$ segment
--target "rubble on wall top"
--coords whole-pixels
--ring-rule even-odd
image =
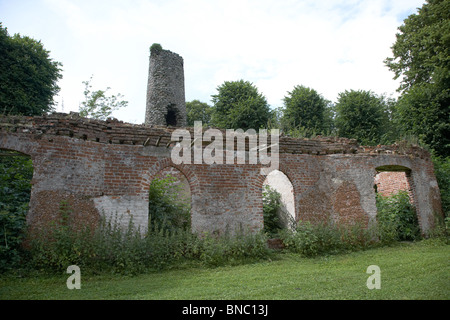
[[[0,132],[19,134],[33,134],[39,137],[45,136],[65,136],[99,143],[132,145],[166,147],[172,146],[176,143],[171,141],[171,135],[173,131],[180,128],[161,126],[147,126],[143,124],[131,124],[110,117],[105,121],[80,117],[76,111],[69,113],[54,113],[46,115],[30,117],[24,116],[0,116]],[[386,146],[382,145],[374,146],[360,146],[355,139],[351,139],[340,137],[332,137],[318,136],[314,138],[294,138],[282,135],[279,138],[279,153],[322,155],[339,154],[362,154],[377,155],[381,154],[392,155],[408,155],[421,158],[429,157],[429,152],[420,147],[405,142]],[[193,138],[194,127],[185,127],[189,131]],[[225,138],[225,130],[221,130]]]

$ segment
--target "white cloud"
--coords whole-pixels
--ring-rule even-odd
[[[163,47],[184,56],[186,99],[209,102],[217,87],[225,81],[243,79],[253,82],[273,106],[281,106],[283,97],[296,85],[304,85],[314,88],[330,100],[335,100],[338,93],[348,89],[372,90],[377,93],[394,93],[399,83],[392,80],[393,74],[383,65],[383,60],[391,54],[390,47],[395,40],[395,34],[403,19],[423,5],[423,0],[335,0],[315,1],[276,0],[241,0],[209,1],[205,0],[123,1],[50,0],[32,1],[19,0],[0,3],[0,10],[6,18],[1,21],[11,31],[41,39],[54,58],[64,64],[64,78],[61,82],[60,99],[64,98],[65,111],[76,111],[82,98],[83,86],[81,82],[94,74],[94,88],[112,87],[112,91],[122,93],[129,102],[128,109],[114,113],[121,120],[140,123],[144,120],[149,48],[152,43],[161,43]]]

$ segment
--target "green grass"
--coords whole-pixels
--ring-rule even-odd
[[[130,277],[109,275],[84,275],[81,269],[81,290],[70,290],[66,288],[67,273],[59,276],[39,275],[20,277],[12,274],[0,276],[0,299],[18,300],[23,299],[134,299],[194,300],[199,299],[225,300],[310,299],[433,299],[448,300],[450,296],[449,262],[450,246],[437,241],[429,240],[415,243],[402,243],[392,247],[387,247],[339,255],[311,258],[304,258],[298,255],[289,253],[276,253],[271,261],[266,261],[245,265],[210,268],[194,266]],[[369,276],[366,272],[368,265],[378,265],[381,270],[381,289],[367,289],[366,282]]]

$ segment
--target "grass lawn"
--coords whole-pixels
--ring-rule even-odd
[[[0,275],[0,299],[7,300],[36,299],[79,299],[83,300],[94,299],[123,299],[204,300],[260,300],[333,299],[431,299],[448,300],[450,296],[450,267],[449,263],[450,247],[440,242],[427,240],[415,243],[403,243],[395,246],[339,255],[314,258],[305,258],[289,253],[276,253],[272,260],[243,265],[212,268],[200,267],[187,267],[131,277],[115,275],[84,275],[81,269],[81,290],[69,290],[65,284],[69,274],[57,276],[39,275],[20,277],[12,275]],[[368,265],[378,265],[381,272],[381,288],[369,290],[366,283],[369,276],[366,272]]]

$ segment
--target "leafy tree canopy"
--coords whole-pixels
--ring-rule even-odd
[[[217,88],[218,93],[212,96],[213,107],[212,120],[212,124],[220,128],[233,129],[244,129],[242,130],[265,128],[271,118],[271,111],[266,99],[251,82],[242,80],[236,81],[226,82]]]
[[[400,97],[395,108],[394,119],[396,123],[400,128],[403,134],[416,136],[420,141],[428,146],[438,155],[446,157],[450,156],[450,76],[447,74],[447,79],[431,83],[416,84],[406,93]]]
[[[393,57],[386,58],[385,62],[391,71],[395,72],[395,79],[402,77],[401,85],[399,89],[403,91],[408,90],[415,84],[420,83],[432,83],[436,72],[449,71],[450,57],[450,1],[446,0],[429,0],[418,10],[418,14],[410,15],[399,28],[399,32],[396,36],[396,41],[392,47]]]
[[[395,78],[402,77],[401,85],[399,89],[402,93],[395,110],[394,119],[400,130],[405,135],[412,135],[418,137],[421,142],[427,144],[437,155],[450,156],[450,40],[450,0],[429,0],[419,9],[417,14],[410,15],[399,28],[399,32],[396,36],[396,41],[392,47],[393,57],[387,58],[385,62],[389,69],[395,73]]]
[[[210,125],[211,121],[211,117],[212,109],[207,103],[201,102],[198,100],[192,100],[194,101],[186,102],[187,120],[187,124],[188,126],[192,126],[194,125],[194,121],[201,121],[203,125]]]
[[[92,118],[102,120],[106,120],[112,113],[112,112],[128,105],[128,101],[122,100],[124,96],[120,94],[108,96],[106,93],[111,88],[107,86],[106,90],[100,90],[92,91],[92,87],[91,83],[93,76],[87,81],[83,81],[85,88],[84,92],[85,100],[81,104],[79,110],[80,116]]]
[[[0,114],[18,114],[30,116],[43,114],[52,110],[54,104],[53,97],[58,93],[60,88],[57,85],[57,81],[62,78],[61,69],[62,64],[51,59],[49,55],[50,52],[45,49],[42,43],[29,37],[18,34],[10,36],[6,28],[0,23]]]
[[[335,124],[340,136],[344,137],[357,139],[360,143],[370,145],[382,143],[388,132],[389,117],[388,116],[388,101],[382,96],[378,96],[370,91],[363,91],[348,90],[339,94],[338,101],[335,106],[336,115]]]
[[[316,90],[302,86],[295,86],[293,90],[284,98],[284,105],[285,107],[281,121],[283,129],[288,130],[297,127],[302,127],[310,129],[316,132],[323,132],[331,129],[332,117],[329,106],[330,102],[322,97]]]

